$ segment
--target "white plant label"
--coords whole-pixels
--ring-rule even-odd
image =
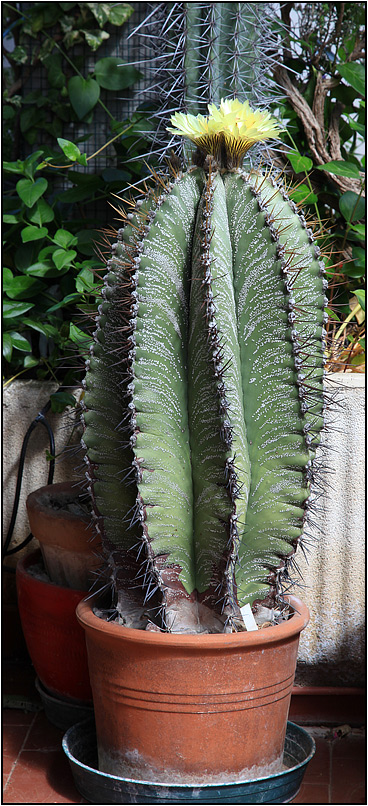
[[[259,629],[253,615],[250,604],[249,603],[240,608],[240,609],[247,631],[254,631]]]

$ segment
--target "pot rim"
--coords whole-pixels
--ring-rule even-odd
[[[62,592],[67,591],[67,595],[71,599],[75,598],[79,602],[81,598],[86,596],[86,590],[80,590],[61,585],[54,583],[51,579],[47,580],[40,579],[30,573],[29,572],[29,567],[33,565],[41,563],[44,565],[41,549],[38,548],[19,559],[16,568],[16,578],[25,578],[32,581],[35,587],[51,589],[54,592],[55,596]],[[44,568],[46,575],[48,571]]]
[[[55,510],[42,500],[47,496],[56,496],[60,494],[68,495],[78,500],[81,492],[80,484],[77,482],[67,481],[65,482],[57,482],[37,488],[28,494],[26,501],[27,512],[32,514],[34,512],[48,515],[48,519],[61,519],[73,522],[82,522],[86,526],[86,532],[90,528],[91,517],[86,513],[82,515],[78,515],[65,509]]]
[[[262,630],[245,632],[210,634],[181,634],[158,632],[152,632],[124,626],[101,619],[92,612],[93,602],[85,598],[78,604],[76,611],[77,619],[86,632],[100,632],[106,636],[127,642],[139,643],[147,646],[186,647],[195,650],[200,648],[210,650],[228,647],[230,649],[246,645],[250,647],[258,645],[264,645],[287,640],[299,633],[307,626],[310,617],[308,607],[297,597],[293,595],[286,595],[285,600],[294,608],[294,612],[290,619],[272,627]]]

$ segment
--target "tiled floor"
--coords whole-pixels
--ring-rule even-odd
[[[51,725],[42,710],[32,712],[10,707],[3,710],[3,745],[4,759],[3,770],[3,804],[39,803],[56,804],[70,803],[75,804],[87,803],[76,790],[68,763],[61,748],[62,731]],[[365,768],[366,756],[364,729],[354,728],[342,738],[334,728],[307,727],[313,734],[317,744],[316,754],[308,766],[301,789],[293,803],[298,804],[366,804],[365,785]],[[24,701],[32,701],[37,708],[37,698],[33,686],[33,677],[13,669],[6,677],[7,685],[3,685],[7,694],[14,695],[24,694]]]

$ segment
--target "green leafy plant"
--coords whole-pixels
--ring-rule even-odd
[[[5,140],[9,152],[8,159],[14,158],[14,149],[17,145],[12,136],[14,129],[32,146],[47,133],[53,140],[62,136],[66,125],[83,120],[91,124],[97,107],[103,107],[108,119],[113,120],[113,116],[106,104],[109,92],[129,88],[136,82],[140,74],[132,65],[123,66],[120,57],[106,57],[94,60],[93,70],[86,70],[86,62],[110,36],[112,31],[126,22],[133,12],[133,7],[126,3],[57,3],[47,6],[43,3],[34,3],[24,8],[8,3],[3,4],[5,54],[10,67],[5,70],[4,108]],[[41,88],[26,92],[29,82],[33,75],[37,75],[40,70],[46,86],[46,93],[38,79]]]
[[[331,255],[326,261],[329,283],[328,366],[331,371],[364,370],[365,354],[365,313],[364,309],[365,241],[364,173],[365,165],[365,82],[364,49],[365,19],[362,6],[352,3],[337,4],[329,3],[286,3],[281,9],[284,31],[283,64],[277,66],[273,75],[285,90],[287,101],[280,109],[287,132],[284,139],[288,146],[281,163],[290,173],[291,182],[300,184],[291,194],[294,201],[306,204],[310,215],[318,222],[319,230],[317,241],[324,249],[327,245]],[[286,71],[289,66],[294,72],[293,76]]]
[[[86,51],[94,54],[116,26],[121,27],[134,11],[130,4],[56,3],[49,7],[42,3],[33,3],[25,9],[6,2],[3,6],[5,52],[9,65],[5,70],[4,105],[4,125],[5,177],[3,202],[4,218],[4,324],[3,349],[6,382],[18,376],[44,378],[71,379],[70,365],[73,347],[79,347],[87,339],[83,317],[75,324],[79,308],[87,315],[96,307],[96,289],[100,286],[105,261],[96,253],[96,243],[102,248],[101,223],[107,223],[107,204],[104,208],[105,222],[98,213],[98,206],[112,194],[136,179],[141,169],[141,161],[125,163],[137,154],[137,143],[142,140],[142,130],[150,128],[142,112],[135,113],[130,120],[116,120],[105,103],[117,92],[132,86],[141,75],[133,66],[122,65],[119,57],[98,57],[89,73],[85,66]],[[111,132],[104,147],[115,148],[107,167],[85,172],[102,149],[94,150],[80,144],[90,138],[97,108],[102,109],[105,130]],[[36,88],[27,93],[28,83],[33,74],[37,75]],[[86,134],[72,137],[81,120]],[[36,142],[43,144],[37,151],[26,155]],[[84,44],[84,56],[77,48]]]
[[[37,377],[58,377],[65,372],[65,364],[70,365],[71,344],[79,339],[79,330],[71,321],[71,317],[75,318],[77,306],[83,304],[88,308],[94,303],[96,290],[101,283],[95,280],[94,272],[104,264],[94,257],[85,255],[93,251],[92,234],[89,241],[67,228],[57,208],[57,202],[50,199],[48,181],[45,177],[38,174],[43,152],[39,151],[22,161],[6,162],[4,166],[5,172],[17,180],[13,191],[6,193],[4,220],[6,228],[6,243],[4,252],[5,266],[3,274],[4,297],[3,304],[4,327],[3,332],[3,353],[8,366],[8,373],[17,375],[37,368]]]

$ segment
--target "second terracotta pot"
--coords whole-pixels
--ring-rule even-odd
[[[89,679],[85,636],[76,618],[75,611],[77,605],[84,596],[85,592],[62,587],[51,583],[44,574],[41,553],[38,549],[18,562],[16,570],[16,577],[19,611],[24,635],[29,653],[37,675],[46,690],[57,697],[79,702],[91,702],[92,694]]]
[[[86,633],[90,677],[94,701],[100,770],[120,777],[163,782],[200,783],[254,778],[280,771],[300,633],[309,620],[308,609],[295,597],[288,597],[295,614],[280,625],[253,632],[215,635],[179,635],[140,631],[104,621],[94,615],[90,603],[83,601],[78,605],[77,616]]]
[[[75,483],[63,482],[45,486],[34,491],[28,496],[26,504],[30,526],[33,536],[39,541],[46,569],[52,581],[58,585],[65,586],[78,590],[89,590],[95,579],[95,572],[101,565],[100,553],[101,543],[97,539],[91,523],[91,514],[83,500]]]

